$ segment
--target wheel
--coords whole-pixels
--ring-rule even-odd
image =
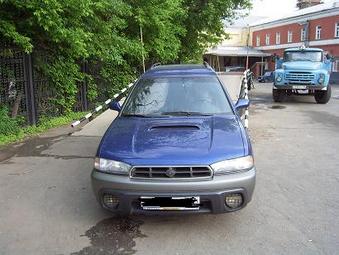
[[[285,99],[286,95],[286,91],[285,90],[273,89],[272,93],[274,102],[281,102]]]
[[[314,94],[315,99],[318,104],[327,104],[329,101],[331,97],[331,87],[329,84],[326,91],[315,91],[315,96]]]

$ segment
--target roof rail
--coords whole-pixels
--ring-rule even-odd
[[[154,69],[156,67],[162,65],[160,64],[162,63],[158,62],[154,64],[153,64],[150,69]]]
[[[209,64],[207,61],[204,61],[203,64],[205,67],[209,69],[214,71],[214,70]]]

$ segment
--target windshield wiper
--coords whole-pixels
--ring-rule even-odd
[[[203,113],[199,112],[182,111],[175,111],[171,112],[163,112],[162,115],[166,115],[179,116],[211,116],[212,114]]]
[[[123,113],[122,116],[125,117],[136,117],[145,118],[149,118],[152,116],[140,114],[127,113]]]
[[[125,113],[124,113],[120,116],[127,117],[132,117],[147,118],[163,118],[166,116],[160,115],[156,115],[146,114],[148,115],[141,114]]]

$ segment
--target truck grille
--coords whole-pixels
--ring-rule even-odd
[[[131,171],[131,178],[141,178],[146,179],[150,178],[157,179],[173,179],[194,178],[208,178],[212,177],[212,171],[209,167],[203,166],[199,166],[189,167],[183,166],[185,167],[134,167]]]
[[[289,72],[291,73],[286,73],[285,78],[287,80],[292,83],[311,83],[315,78],[315,74],[308,72]]]

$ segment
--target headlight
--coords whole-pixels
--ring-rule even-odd
[[[112,174],[128,175],[130,170],[131,166],[125,163],[117,161],[100,158],[95,158],[94,167],[96,169],[100,171]]]
[[[323,84],[325,80],[325,74],[321,73],[319,76],[318,82],[321,84]]]
[[[283,74],[279,73],[278,72],[276,80],[277,82],[281,82],[282,80],[282,75]]]
[[[233,159],[223,161],[212,164],[211,166],[214,171],[214,175],[230,174],[232,173],[241,172],[249,170],[254,167],[254,160],[252,156],[247,156],[245,157],[244,157]]]

